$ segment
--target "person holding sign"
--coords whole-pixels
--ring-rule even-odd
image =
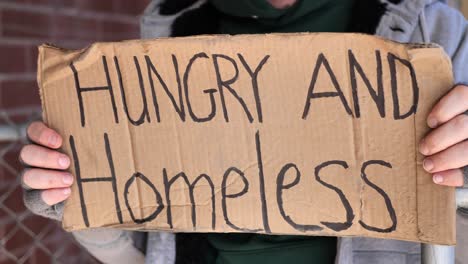
[[[222,0],[198,1],[154,1],[149,13],[142,18],[143,37],[182,36],[204,34],[246,34],[280,32],[358,32],[378,35],[401,42],[434,42],[444,47],[452,59],[456,83],[468,82],[466,63],[468,59],[468,49],[466,37],[466,21],[460,14],[438,1],[432,0],[414,0],[381,2],[376,0],[369,1],[331,0],[310,1],[300,0],[246,0],[232,1]],[[337,252],[337,239],[332,237],[270,236],[255,234],[179,234],[174,245],[174,235],[162,233],[149,233],[146,254],[146,263],[290,263],[352,263],[353,259],[357,262],[372,262],[383,257],[377,251],[366,255],[347,255],[343,246],[345,239],[340,240]],[[461,84],[456,86],[437,103],[427,118],[427,125],[433,129],[420,143],[420,152],[426,157],[423,163],[424,169],[432,175],[435,184],[450,186],[462,186],[466,183],[468,159],[468,87]],[[56,150],[62,146],[64,138],[41,122],[33,122],[28,129],[28,136],[34,144],[24,146],[19,157],[28,167],[21,176],[25,190],[25,203],[32,211],[50,218],[61,220],[63,203],[69,196],[73,178],[67,171],[71,161],[69,157]],[[143,254],[132,246],[131,232],[115,230],[89,230],[75,233],[79,241],[103,262],[122,263],[133,261],[145,262]],[[377,241],[385,251],[393,241]],[[172,21],[169,26],[166,21]]]

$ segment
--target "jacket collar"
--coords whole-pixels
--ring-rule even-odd
[[[446,3],[446,0],[405,0],[398,4],[394,4],[387,0],[384,1],[387,5],[387,12],[382,17],[375,34],[395,41],[402,42],[410,42],[411,37],[416,30],[424,31],[424,27],[421,23],[421,18],[424,17],[424,10],[426,6],[438,2]],[[424,32],[420,33],[424,36]]]

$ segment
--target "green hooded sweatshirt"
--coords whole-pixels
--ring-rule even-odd
[[[352,10],[353,0],[299,0],[292,6],[282,9],[276,9],[265,0],[209,0],[221,13],[219,33],[226,34],[247,34],[281,32],[343,32],[347,30]],[[296,264],[329,264],[334,263],[336,252],[336,237],[288,236],[284,236],[253,234],[205,234],[213,249],[203,252],[207,264],[258,264],[262,263],[275,264],[285,263]]]

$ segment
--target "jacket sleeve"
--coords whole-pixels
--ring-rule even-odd
[[[80,231],[76,231],[72,233],[78,242],[85,248],[95,257],[103,263],[145,263],[145,256],[137,247],[137,242],[146,239],[143,233],[128,231],[107,228],[107,229],[96,228]],[[63,202],[53,206],[49,206],[41,199],[40,194],[41,190],[30,189],[23,185],[24,191],[24,202],[27,208],[34,213],[53,220],[61,221],[63,214]]]
[[[461,83],[468,84],[468,24],[464,16],[457,10],[452,8],[441,2],[435,2],[434,4],[428,5],[424,11],[425,13],[425,20],[422,26],[424,31],[426,31],[430,42],[436,43],[443,47],[446,53],[451,57],[453,68],[455,83]]]
[[[145,255],[135,245],[135,241],[146,239],[143,233],[132,231],[128,231],[116,229],[104,228],[96,228],[94,229],[90,229],[72,232],[75,239],[95,257],[100,261],[104,263],[114,263],[118,264],[131,263],[140,264],[145,263]]]

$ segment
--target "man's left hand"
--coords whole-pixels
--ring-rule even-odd
[[[462,85],[457,85],[437,103],[428,116],[427,121],[428,126],[434,129],[420,142],[419,151],[426,156],[423,162],[424,169],[432,174],[433,180],[436,184],[451,186],[464,186],[464,177],[467,172],[466,167],[468,163],[468,86]]]

